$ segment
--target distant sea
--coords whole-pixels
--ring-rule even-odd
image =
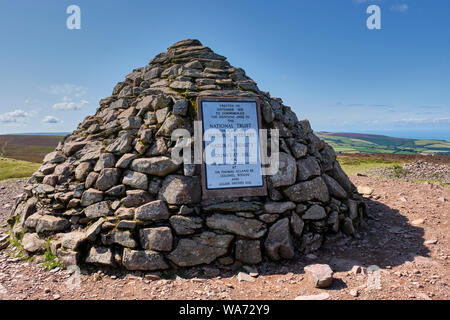
[[[450,130],[379,130],[348,130],[348,131],[340,129],[341,130],[331,130],[327,129],[325,130],[319,130],[317,131],[334,132],[345,132],[362,133],[371,134],[382,135],[399,138],[416,139],[430,139],[443,140],[450,141]],[[40,133],[8,133],[14,135],[42,135],[65,136],[71,133],[69,132],[44,132]],[[4,135],[9,134],[7,133],[3,133]]]
[[[450,130],[387,130],[377,131],[365,130],[361,133],[373,134],[384,135],[392,137],[412,139],[430,139],[443,140],[450,141]],[[354,131],[357,132],[359,131]]]
[[[348,129],[348,130],[340,128],[335,130],[332,128],[323,128],[323,130],[314,130],[318,132],[322,131],[327,132],[341,132],[356,133],[367,134],[382,135],[396,138],[417,139],[426,139],[441,140],[450,141],[450,129],[446,130],[440,128],[436,130],[425,129],[419,130],[408,130],[388,129],[378,130],[356,129]]]

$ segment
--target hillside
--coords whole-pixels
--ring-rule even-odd
[[[387,136],[367,134],[351,133],[340,133],[318,132],[317,135],[331,145],[335,149],[337,153],[381,153],[404,154],[433,154],[450,155],[450,142],[442,140],[426,140],[412,139],[396,138]]]
[[[27,161],[31,162],[40,163],[46,154],[52,151],[63,138],[63,136],[37,135],[0,135],[0,157],[12,158],[14,159]]]

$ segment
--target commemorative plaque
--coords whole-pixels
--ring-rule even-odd
[[[242,98],[223,98],[209,97],[207,98],[198,98],[197,102],[199,119],[202,123],[202,144],[204,157],[202,164],[202,184],[203,198],[208,198],[220,196],[262,196],[267,194],[265,179],[262,173],[261,154],[259,132],[261,125],[260,105],[258,99]]]

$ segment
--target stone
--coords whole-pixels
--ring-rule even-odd
[[[352,235],[356,232],[355,231],[352,220],[350,218],[346,217],[343,222],[342,229],[343,232],[348,235]]]
[[[186,205],[181,205],[178,213],[180,215],[189,215],[193,213],[194,211],[194,209],[189,207]]]
[[[331,177],[326,174],[323,174],[322,177],[324,181],[328,188],[329,194],[334,197],[340,199],[346,199],[347,197],[347,192],[340,186],[338,182]]]
[[[358,265],[354,265],[351,270],[350,273],[354,274],[355,275],[360,274],[364,274],[364,268]]]
[[[267,203],[264,205],[264,209],[267,213],[274,214],[281,214],[289,210],[293,210],[296,209],[296,204],[292,202],[288,201],[290,202],[275,202]]]
[[[169,112],[169,108],[167,107],[165,108],[163,108],[156,111],[155,114],[157,123],[159,124],[163,123],[167,116]]]
[[[46,244],[46,241],[39,238],[39,236],[35,233],[25,233],[22,239],[22,245],[25,250],[29,252],[35,252],[40,251],[44,249]]]
[[[119,183],[119,177],[120,173],[118,169],[114,168],[105,168],[107,169],[102,169],[97,179],[96,184],[96,188],[101,191],[103,191],[107,190],[116,185]]]
[[[293,234],[297,237],[301,237],[305,223],[304,222],[299,216],[297,213],[292,213],[290,220],[291,227]]]
[[[188,101],[183,99],[184,100],[179,100],[174,104],[173,109],[173,113],[176,115],[185,116],[187,113],[189,105],[189,103]]]
[[[112,215],[112,212],[108,203],[108,201],[102,201],[93,204],[89,206],[85,209],[85,213],[86,217],[90,219],[94,219],[104,217],[111,215]]]
[[[130,167],[134,171],[163,177],[177,170],[181,166],[176,163],[171,159],[167,157],[163,156],[157,156],[159,157],[147,158],[141,158],[133,160]]]
[[[155,111],[163,108],[170,107],[171,107],[172,103],[173,103],[172,99],[168,97],[163,95],[158,95],[160,96],[156,96],[152,101],[151,105]]]
[[[177,205],[198,203],[201,198],[201,190],[200,183],[198,179],[193,177],[188,177],[177,175],[169,176],[163,181],[158,198],[165,201],[169,204]]]
[[[132,146],[133,138],[127,131],[121,131],[123,132],[119,133],[119,137],[111,144],[106,147],[106,151],[113,153],[125,154],[132,150]]]
[[[104,219],[100,218],[95,222],[87,229],[85,233],[85,237],[87,241],[93,242],[95,241],[97,236],[100,232],[102,228],[102,226],[105,221]]]
[[[40,219],[42,215],[38,212],[38,213],[33,214],[28,217],[25,221],[25,226],[28,228],[36,228],[37,223],[39,219]]]
[[[115,215],[118,219],[134,219],[134,209],[132,208],[127,208],[121,207],[116,210]]]
[[[191,238],[181,238],[175,250],[170,253],[167,258],[180,267],[185,267],[203,264],[208,264],[227,253],[229,245],[233,238],[233,235],[221,235],[210,232],[204,232],[199,235]]]
[[[156,136],[160,137],[161,136],[170,137],[175,129],[184,128],[185,126],[185,121],[183,117],[175,115],[166,118],[164,122],[156,134]]]
[[[86,236],[84,232],[76,231],[72,231],[74,232],[66,233],[62,238],[62,242],[61,244],[63,248],[73,250],[77,250],[86,239]]]
[[[148,179],[146,174],[141,173],[133,171],[126,171],[123,177],[122,183],[133,188],[138,189],[147,190],[148,186]]]
[[[332,285],[333,277],[333,272],[329,265],[325,264],[315,264],[304,267],[304,270],[313,286],[319,288],[326,288]]]
[[[149,193],[145,191],[141,190],[127,190],[126,193],[126,197],[122,199],[122,204],[126,207],[137,207],[142,205],[151,201],[152,199]]]
[[[75,170],[75,179],[80,181],[84,181],[87,177],[89,174],[92,167],[91,163],[87,162],[83,162],[79,164]]]
[[[123,118],[119,121],[122,128],[124,130],[139,129],[141,126],[142,122],[141,118],[135,116],[131,116],[129,117]]]
[[[117,185],[105,191],[105,195],[107,196],[114,197],[121,197],[126,195],[126,189],[125,185]]]
[[[123,155],[122,156],[117,162],[115,165],[115,167],[125,169],[129,166],[132,161],[137,158],[137,155],[136,155],[132,153],[127,153]]]
[[[237,276],[239,282],[254,282],[255,280],[256,279],[252,277],[248,274],[243,272],[239,272]]]
[[[94,172],[90,172],[87,177],[85,183],[85,188],[89,189],[90,188],[94,186],[98,177],[98,173]]]
[[[424,223],[424,219],[416,219],[411,222],[411,223],[413,226],[417,226],[422,224]]]
[[[103,192],[99,191],[100,190],[92,189],[92,188],[83,192],[83,194],[81,200],[81,205],[84,207],[86,207],[103,200]]]
[[[125,268],[129,270],[137,270],[146,271],[161,270],[168,269],[169,266],[166,263],[162,254],[154,251],[148,250],[132,250],[126,248],[123,252],[122,263]]]
[[[137,243],[133,238],[131,232],[127,230],[125,231],[113,230],[107,234],[102,235],[102,241],[104,245],[107,245],[118,244],[124,247],[133,248],[137,247]]]
[[[100,171],[106,168],[113,168],[115,164],[115,158],[113,154],[105,153],[104,153],[100,155],[98,160],[94,168],[94,171]]]
[[[162,251],[171,251],[173,243],[173,238],[171,230],[169,227],[158,227],[154,228],[144,228],[139,231],[140,242],[142,247],[147,250]]]
[[[312,180],[299,183],[292,186],[288,188],[283,191],[286,196],[292,201],[298,203],[314,200],[322,202],[329,202],[329,196],[328,189],[325,183],[320,176]]]
[[[294,184],[296,179],[297,171],[297,167],[296,163],[295,158],[284,152],[279,152],[279,169],[277,173],[269,177],[269,179],[274,187],[290,186]]]
[[[320,220],[326,218],[327,216],[325,209],[322,206],[318,205],[312,205],[305,213],[302,217],[303,220]]]
[[[117,225],[118,230],[119,229],[122,229],[133,230],[139,227],[141,224],[140,222],[132,220],[120,220]]]
[[[338,161],[335,161],[333,165],[333,170],[330,171],[329,174],[332,178],[336,180],[339,184],[347,193],[351,193],[353,191],[354,187],[348,177],[342,169]]]
[[[315,157],[310,156],[304,159],[297,160],[297,172],[298,180],[301,181],[305,181],[311,178],[312,177],[319,176],[321,173],[321,169],[319,164]]]
[[[272,108],[268,102],[264,102],[262,105],[262,114],[264,119],[266,123],[272,123],[275,117]]]
[[[156,200],[148,203],[136,208],[135,213],[135,218],[139,220],[146,221],[152,221],[165,220],[169,218],[169,212],[167,206],[164,202],[160,200]]]
[[[35,228],[37,233],[39,233],[49,231],[51,232],[62,231],[70,227],[70,222],[66,219],[49,215],[43,215],[38,218],[36,223],[36,227]]]
[[[54,151],[46,155],[43,160],[43,163],[51,163],[55,164],[64,162],[66,159],[66,158],[62,153],[58,151]]]
[[[236,245],[235,250],[236,260],[240,261],[246,264],[259,264],[262,260],[260,241],[258,240],[248,240],[240,239],[236,241]]]
[[[373,193],[373,189],[368,186],[358,186],[357,188],[357,192],[363,195],[371,195]]]
[[[119,99],[115,101],[114,101],[109,105],[109,109],[124,109],[128,107],[128,103],[127,103],[126,99]]]
[[[107,266],[111,266],[110,267],[114,266],[113,253],[111,249],[107,247],[96,246],[92,246],[94,247],[91,247],[86,258],[85,262],[91,264]]]
[[[198,89],[190,82],[188,81],[174,81],[169,84],[170,88],[178,90],[192,90],[194,91]]]
[[[329,216],[327,220],[328,225],[331,225],[331,229],[334,233],[338,233],[339,229],[340,222],[339,219],[339,215],[337,211],[332,211]]]
[[[275,221],[279,218],[279,215],[277,214],[263,214],[259,216],[259,219],[264,222],[269,224]]]
[[[226,215],[222,214],[214,214],[206,219],[206,223],[209,228],[214,229],[220,230],[232,233],[248,238],[252,239],[256,239],[261,238],[265,234],[267,230],[265,224],[255,219],[249,219],[238,217],[234,215],[230,214]]]
[[[194,217],[179,215],[172,215],[169,220],[172,227],[177,235],[188,235],[192,234],[196,232],[196,230],[201,229],[203,225],[202,220],[203,222],[202,218],[198,217]]]
[[[289,218],[283,218],[271,226],[268,234],[264,244],[266,253],[271,259],[276,261],[282,259],[280,258],[290,259],[294,257],[294,249],[289,229]]]
[[[307,155],[307,151],[308,149],[306,145],[302,144],[303,143],[294,142],[290,147],[291,150],[294,157],[297,159],[304,157]]]
[[[80,254],[78,252],[66,249],[58,248],[56,254],[58,258],[58,259],[65,268],[72,266],[77,265],[79,258]],[[59,271],[59,267],[55,267],[57,268],[51,270],[50,272],[54,271],[55,270]],[[57,298],[58,298],[56,294],[55,300]]]

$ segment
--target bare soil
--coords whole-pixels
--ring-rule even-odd
[[[8,249],[0,251],[0,299],[212,299],[293,299],[298,296],[327,293],[330,299],[441,299],[448,300],[450,296],[450,253],[449,238],[450,188],[428,183],[422,184],[406,181],[359,176],[350,178],[358,186],[368,186],[373,189],[372,195],[367,196],[368,216],[363,226],[359,229],[357,238],[345,237],[326,242],[323,247],[312,256],[297,254],[293,260],[276,263],[266,261],[257,267],[258,275],[253,282],[238,282],[237,273],[243,269],[236,265],[223,269],[213,266],[183,270],[171,274],[163,273],[119,272],[110,270],[82,269],[79,287],[71,285],[75,283],[69,271],[56,269],[51,272],[42,269],[37,261],[22,261],[7,254]],[[317,289],[310,284],[302,268],[311,263],[328,263],[335,272],[332,286],[326,289]],[[0,221],[4,220],[8,215],[15,196],[20,193],[25,180],[0,184]],[[374,274],[361,273],[355,274],[350,271],[356,265],[367,267],[374,265],[379,267],[380,288],[368,285]]]

